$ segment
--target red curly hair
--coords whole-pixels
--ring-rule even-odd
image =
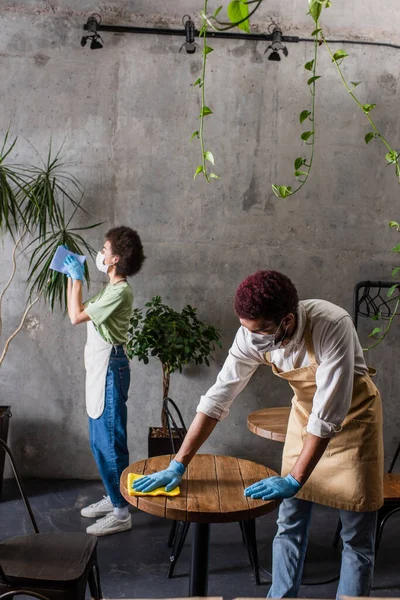
[[[236,292],[234,304],[234,311],[239,318],[251,320],[255,320],[261,318],[274,321],[278,325],[286,315],[290,313],[296,314],[297,307],[299,300],[297,291],[294,285],[288,277],[281,273],[271,270],[259,270],[245,279],[239,286]]]

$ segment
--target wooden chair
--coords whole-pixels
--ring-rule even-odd
[[[23,594],[43,600],[84,600],[88,584],[92,600],[101,600],[102,596],[96,550],[97,546],[97,537],[83,533],[67,533],[57,532],[40,534],[28,499],[23,488],[12,453],[6,443],[0,439],[0,446],[9,457],[15,478],[35,533],[6,539],[0,542],[0,598],[11,598]]]
[[[163,409],[167,419],[168,428],[171,444],[171,451],[175,455],[175,442],[178,438],[182,443],[187,431],[186,427],[179,409],[173,400],[167,397],[163,402]],[[256,539],[256,532],[255,519],[239,522],[243,542],[247,549],[256,584],[260,585],[260,570]],[[172,578],[176,563],[181,553],[189,528],[190,523],[186,521],[175,521],[172,526],[167,546],[171,547],[170,560],[167,577]],[[175,418],[170,407],[171,405],[175,413]],[[180,426],[176,423],[178,419]]]

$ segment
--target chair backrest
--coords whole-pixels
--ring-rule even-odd
[[[6,453],[10,461],[15,478],[22,498],[24,502],[25,506],[30,518],[35,533],[40,533],[31,507],[27,496],[24,490],[20,476],[18,472],[14,458],[8,445],[0,437],[0,446]],[[1,576],[1,570],[0,573]]]
[[[184,421],[180,411],[175,402],[171,398],[166,397],[163,401],[163,410],[166,417],[168,429],[171,445],[171,452],[176,455],[176,440],[179,439],[182,443],[187,431]],[[179,425],[178,425],[175,418],[179,419]]]
[[[388,470],[388,473],[392,473],[393,469],[400,454],[400,442],[399,442],[396,450],[392,460],[390,466]]]
[[[398,285],[400,290],[400,282],[390,281],[361,281],[356,284],[353,295],[353,317],[355,328],[357,329],[359,316],[372,317],[380,314],[383,318],[388,319],[393,315],[394,305],[393,300],[387,297],[387,290],[394,285]]]

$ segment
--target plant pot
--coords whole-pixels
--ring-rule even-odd
[[[157,456],[166,455],[174,453],[173,450],[170,438],[169,433],[164,433],[161,427],[149,427],[148,444],[148,456],[149,458]],[[178,451],[181,446],[181,441],[179,437],[174,437],[175,453]],[[183,435],[183,430],[180,430],[182,433]]]
[[[8,436],[9,420],[11,416],[10,406],[0,406],[0,439],[7,443]],[[2,490],[3,480],[5,461],[5,451],[0,448],[0,495]]]

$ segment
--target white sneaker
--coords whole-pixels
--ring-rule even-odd
[[[113,511],[114,507],[110,500],[109,500],[108,496],[104,496],[103,499],[96,503],[90,505],[81,509],[81,516],[89,518],[93,518],[102,517],[108,514]]]
[[[113,513],[111,513],[98,520],[93,524],[86,529],[87,533],[96,535],[97,536],[103,536],[120,532],[130,530],[132,527],[132,519],[130,513],[127,519],[121,520],[117,519]]]

